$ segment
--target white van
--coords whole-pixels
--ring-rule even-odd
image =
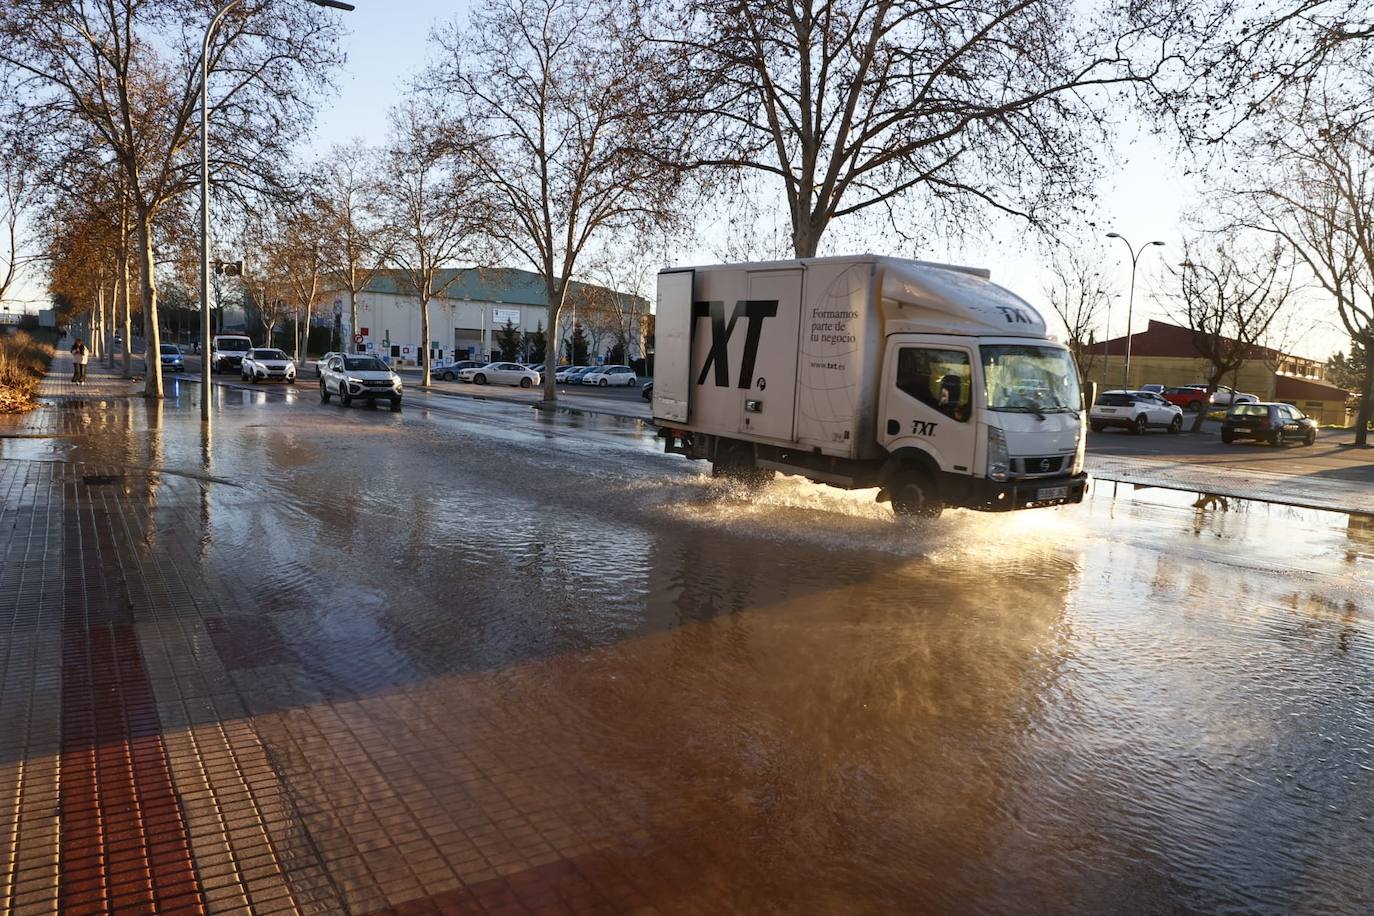
[[[239,372],[243,357],[254,347],[251,339],[243,335],[215,335],[211,340],[210,366],[212,373],[231,372]]]

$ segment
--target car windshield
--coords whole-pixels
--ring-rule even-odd
[[[218,349],[226,351],[247,351],[251,349],[251,342],[246,339],[221,339],[217,345]]]
[[[284,360],[287,358],[283,351],[276,349],[258,349],[253,351],[253,358],[263,360]]]
[[[175,354],[179,353],[179,349],[175,345],[163,344],[159,346],[161,354]]]
[[[1077,370],[1068,351],[1057,347],[1026,345],[985,345],[980,348],[988,409],[996,411],[1031,412],[1076,411],[1081,403]]]
[[[1242,404],[1235,407],[1231,412],[1233,416],[1268,416],[1268,406],[1256,404]]]
[[[344,362],[344,369],[358,371],[389,371],[387,366],[378,358],[371,356],[359,356],[357,357],[347,357]]]

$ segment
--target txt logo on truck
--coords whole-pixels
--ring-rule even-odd
[[[737,387],[747,389],[753,387],[756,358],[764,319],[777,316],[778,300],[740,300],[735,303],[727,325],[724,301],[699,301],[693,303],[692,314],[694,330],[697,319],[707,317],[711,318],[711,338],[710,349],[696,384],[703,385],[710,371],[714,366],[714,384],[718,387],[729,387],[728,345],[739,318],[744,317],[748,324],[743,355]]]

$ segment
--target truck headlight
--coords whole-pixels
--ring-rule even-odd
[[[1009,453],[1004,432],[1000,428],[988,426],[987,462],[987,477],[995,481],[1007,481],[1009,473]]]
[[[1072,472],[1075,475],[1083,471],[1085,463],[1085,458],[1087,431],[1087,424],[1086,420],[1080,420],[1077,436],[1077,440]]]

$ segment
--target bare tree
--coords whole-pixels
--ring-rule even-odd
[[[489,219],[475,190],[476,180],[469,168],[463,137],[453,125],[441,130],[438,110],[413,101],[392,112],[391,138],[386,151],[386,178],[382,186],[383,201],[392,239],[390,259],[404,278],[403,286],[420,298],[422,386],[431,384],[430,301],[445,293],[461,274],[455,268],[460,257],[471,254],[478,231]]]
[[[1344,97],[1317,91],[1284,106],[1257,149],[1259,153],[1248,184],[1241,188],[1254,211],[1243,213],[1238,221],[1281,237],[1294,250],[1320,286],[1334,301],[1342,324],[1354,343],[1369,353],[1374,346],[1374,130],[1360,104],[1345,102]],[[1356,445],[1367,446],[1369,421],[1374,410],[1374,369],[1366,360],[1361,387],[1362,395],[1356,426]]]
[[[4,302],[7,294],[26,266],[36,260],[36,255],[29,251],[20,233],[20,221],[38,202],[40,184],[35,174],[36,158],[31,150],[15,135],[0,135],[0,237],[0,293],[0,303]]]
[[[348,144],[333,147],[327,157],[315,167],[319,178],[318,204],[324,243],[322,253],[328,278],[347,293],[348,325],[342,330],[345,336],[357,333],[357,295],[368,287],[380,272],[385,269],[390,252],[380,209],[380,163],[378,153],[357,139]]]
[[[207,14],[204,4],[165,0],[12,0],[0,9],[0,63],[19,73],[29,129],[97,134],[122,172],[137,255],[145,336],[146,396],[161,397],[154,226],[159,210],[196,184],[200,45]],[[315,8],[266,0],[245,0],[223,22],[205,60],[212,75],[227,74],[211,101],[212,151],[217,182],[222,192],[259,184],[270,175],[269,164],[288,155],[292,143],[309,122],[309,91],[325,82],[337,59],[334,21]]]
[[[1128,90],[1148,84],[1163,66],[1162,41],[1179,26],[1182,14],[1169,3],[1118,4],[1092,19],[1081,5],[1068,0],[981,0],[954,4],[930,0],[793,0],[786,2],[683,0],[671,17],[682,24],[667,45],[664,68],[697,123],[691,134],[706,140],[693,150],[696,166],[766,175],[782,187],[790,219],[795,256],[813,257],[832,222],[868,211],[880,212],[895,232],[931,221],[931,208],[943,208],[948,226],[964,223],[989,209],[1041,224],[1073,212],[1093,175],[1093,143],[1105,137],[1106,111]],[[905,201],[912,191],[924,192],[920,203]]]
[[[1094,347],[1096,330],[1108,311],[1114,291],[1097,266],[1097,261],[1074,251],[1060,251],[1049,259],[1050,279],[1044,290],[1053,310],[1064,326],[1068,346],[1083,378],[1089,377],[1095,358]],[[1105,327],[1103,337],[1108,336]]]
[[[1196,243],[1185,243],[1185,262],[1170,271],[1177,286],[1178,316],[1192,332],[1194,348],[1209,366],[1205,370],[1209,400],[1228,373],[1236,372],[1247,361],[1265,358],[1264,339],[1279,313],[1289,301],[1293,288],[1293,268],[1283,248],[1277,245],[1250,258],[1238,252],[1236,238],[1222,238],[1213,253],[1204,252]],[[1197,411],[1191,431],[1200,431],[1206,418],[1206,410]]]
[[[560,340],[559,315],[585,252],[607,233],[632,224],[650,224],[670,219],[679,183],[673,168],[663,165],[680,157],[648,146],[684,142],[686,133],[647,97],[659,74],[648,41],[629,28],[632,13],[629,0],[481,0],[467,28],[454,27],[434,34],[440,62],[427,73],[427,86],[451,101],[457,121],[475,134],[467,153],[486,192],[507,217],[487,230],[535,270],[544,282],[550,338]],[[544,401],[557,400],[554,372],[544,375]]]

